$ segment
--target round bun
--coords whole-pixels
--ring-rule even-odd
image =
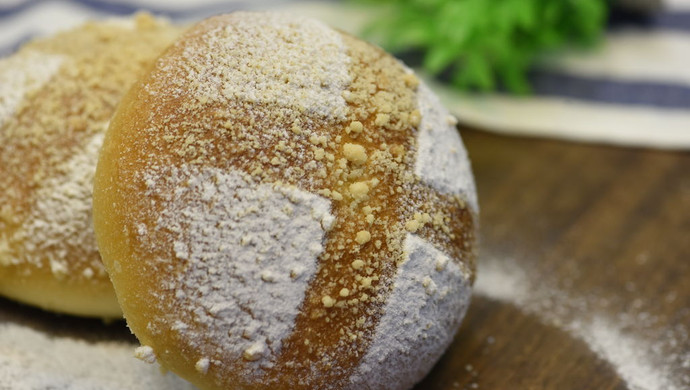
[[[474,270],[477,205],[471,170],[453,119],[412,72],[384,51],[312,20],[278,13],[236,13],[209,18],[189,30],[159,58],[154,69],[128,92],[112,121],[101,151],[94,188],[94,219],[99,246],[129,325],[142,344],[136,353],[146,361],[155,360],[204,389],[405,389],[422,379],[450,343],[468,306]]]
[[[12,56],[0,61],[0,175],[4,183],[0,196],[0,295],[51,310],[78,315],[104,317],[122,317],[113,289],[99,255],[92,227],[91,206],[92,183],[99,151],[108,122],[119,100],[136,79],[182,31],[142,13],[133,19],[89,23],[75,29],[29,43]]]

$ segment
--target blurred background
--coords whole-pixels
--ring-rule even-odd
[[[280,9],[312,15],[340,28],[378,43],[424,73],[445,102],[464,124],[491,131],[669,149],[687,149],[690,145],[690,30],[690,0],[406,0],[289,1],[285,0],[70,0],[52,1],[30,0],[1,0],[0,5],[0,54],[9,54],[27,39],[78,24],[84,20],[130,14],[139,10],[147,10],[179,22],[190,22],[213,14],[240,9]]]
[[[8,55],[27,40],[94,19],[122,16],[145,10],[180,23],[191,23],[209,15],[236,10],[283,10],[312,16],[387,48],[420,73],[459,119],[459,127],[473,163],[481,210],[481,244],[474,301],[452,346],[418,389],[690,390],[690,138],[690,0],[344,0],[340,1],[234,0],[0,0],[0,55]],[[135,342],[121,322],[106,326],[97,321],[53,316],[0,299],[0,336],[3,323],[36,330],[41,336],[41,352],[9,351],[38,359],[35,367],[48,367],[69,350],[55,345],[61,339],[77,341],[85,360],[100,356],[101,341],[126,342],[124,355]],[[0,344],[0,389],[27,389],[19,376],[8,384],[3,372]],[[77,380],[61,372],[67,390]]]

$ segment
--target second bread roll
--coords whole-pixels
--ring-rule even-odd
[[[31,42],[7,59],[0,60],[0,175],[3,184],[0,193],[0,295],[50,310],[77,315],[110,318],[122,317],[110,280],[101,261],[92,227],[91,208],[91,194],[96,163],[105,130],[119,100],[136,79],[182,31],[178,28],[144,13],[133,18],[91,22],[77,28]]]

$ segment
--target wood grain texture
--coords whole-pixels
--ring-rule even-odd
[[[478,280],[480,286],[461,329],[450,349],[417,389],[632,389],[642,381],[685,389],[690,389],[690,271],[690,154],[580,144],[547,140],[507,137],[463,130],[463,136],[472,161],[477,182],[481,211],[481,239]],[[491,281],[518,280],[511,272],[523,274],[527,292],[515,298],[506,295],[501,286],[482,284],[482,271]],[[607,326],[621,334],[607,339],[599,333],[589,334],[592,330],[603,331]],[[621,350],[626,345],[639,347],[637,356]],[[624,372],[641,366],[650,372]],[[600,346],[607,341],[614,344]]]

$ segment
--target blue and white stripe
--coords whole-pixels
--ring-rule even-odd
[[[517,97],[502,94],[467,95],[459,93],[442,85],[436,84],[444,101],[465,123],[493,131],[634,146],[682,150],[690,149],[690,0],[674,0],[666,3],[664,11],[650,17],[644,25],[634,27],[617,25],[608,32],[605,41],[593,51],[571,51],[545,60],[530,75],[534,91],[533,96]]]

